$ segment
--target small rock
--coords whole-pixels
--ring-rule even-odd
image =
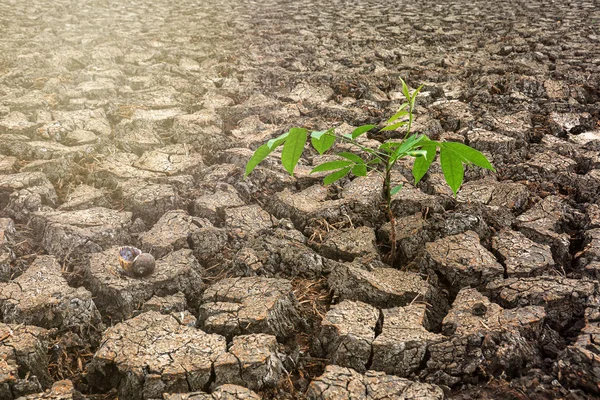
[[[444,319],[441,330],[448,339],[429,345],[430,358],[427,362],[428,375],[427,380],[441,383],[448,386],[453,386],[461,381],[476,382],[478,372],[491,376],[521,374],[525,368],[537,366],[542,362],[536,342],[541,335],[545,314],[543,307],[531,306],[508,310],[504,310],[497,304],[492,303],[485,297],[474,289],[462,289],[458,294],[449,313]]]
[[[156,258],[160,258],[173,251],[185,248],[189,248],[189,240],[196,232],[200,232],[204,227],[213,227],[208,221],[190,216],[185,210],[173,210],[165,213],[153,227],[147,232],[140,235],[141,247],[143,251],[153,254]]]
[[[154,150],[164,146],[164,144],[160,136],[164,129],[159,124],[153,121],[140,119],[135,120],[125,119],[116,125],[114,134],[115,140],[115,144],[121,149],[126,152],[131,152],[140,155],[145,152]]]
[[[325,316],[321,324],[321,330],[317,340],[323,354],[328,357],[332,364],[353,368],[362,373],[368,369],[372,352],[372,345],[376,335],[376,327],[380,318],[379,310],[365,303],[345,300],[331,308]]]
[[[256,148],[260,146],[264,143],[280,134],[280,127],[276,125],[263,123],[258,115],[253,115],[239,121],[236,128],[231,131],[231,139],[235,142],[236,146],[252,148]]]
[[[49,160],[64,157],[69,160],[81,157],[93,151],[93,147],[89,145],[74,146],[70,147],[55,142],[45,141],[31,141],[28,137],[21,135],[14,135],[9,134],[0,136],[0,152],[7,156],[14,156],[21,160]]]
[[[598,130],[593,130],[584,132],[579,134],[569,135],[569,141],[576,144],[592,149],[600,144],[600,130],[596,129]]]
[[[549,245],[542,244],[538,244],[530,240],[521,233],[508,229],[504,229],[492,238],[492,249],[499,255],[501,260],[505,266],[508,277],[524,277],[537,275],[541,275],[552,270],[554,263]]]
[[[16,157],[0,155],[0,174],[9,174],[15,171],[16,169],[16,165],[17,159]]]
[[[586,208],[586,215],[589,222],[587,225],[587,228],[590,229],[600,228],[600,205],[596,204],[589,204]]]
[[[231,146],[231,142],[224,134],[221,128],[223,124],[221,119],[215,111],[210,109],[203,109],[193,114],[177,116],[174,120],[171,131],[173,136],[177,143],[184,144],[190,144],[197,148],[207,160],[214,160],[217,154]]]
[[[583,236],[584,236],[584,248],[576,256],[576,264],[581,271],[594,279],[598,279],[600,271],[599,265],[600,263],[600,228],[586,230]]]
[[[47,329],[56,328],[69,330],[87,337],[102,328],[100,315],[92,299],[91,293],[82,287],[76,289],[69,286],[61,273],[61,267],[53,256],[39,256],[22,275],[7,283],[0,283],[0,313],[6,323],[34,324]],[[90,331],[90,326],[95,328]]]
[[[184,113],[180,108],[147,109],[139,108],[134,110],[134,111],[131,117],[133,121],[140,120],[147,121],[156,123],[158,127],[167,128],[171,126],[175,118],[180,115]]]
[[[208,91],[203,97],[203,111],[210,110],[217,110],[223,107],[227,107],[235,105],[235,101],[230,97],[225,96],[221,94],[217,90],[213,91]]]
[[[79,185],[65,197],[65,202],[58,207],[58,210],[63,211],[83,210],[96,207],[110,207],[110,204],[108,194],[105,189],[99,189],[86,185]]]
[[[194,201],[194,210],[193,214],[198,217],[205,218],[218,225],[224,223],[224,214],[226,209],[236,207],[245,206],[244,202],[240,197],[236,189],[229,185],[224,185],[212,194],[208,194],[197,197]]]
[[[52,116],[54,120],[39,129],[39,133],[42,138],[59,141],[64,143],[64,142],[71,132],[84,131],[90,132],[101,137],[106,138],[112,135],[112,130],[111,125],[107,118],[104,108],[97,108],[93,109],[86,109],[70,111],[53,111]],[[73,145],[71,142],[69,145]]]
[[[561,228],[562,224],[567,220],[570,209],[568,205],[558,196],[547,196],[524,213],[517,217],[517,226],[518,230],[534,242],[549,245],[551,249],[554,259],[557,263],[565,265],[569,263],[571,258],[569,251],[570,242],[568,233],[563,233]]]
[[[288,189],[278,193],[270,200],[269,208],[273,214],[279,218],[285,218],[290,219],[301,232],[314,221],[323,218],[330,224],[334,224],[343,220],[341,209],[345,201],[341,200],[327,200],[328,192],[327,188],[322,185],[315,185],[297,193],[291,193]]]
[[[231,234],[239,238],[245,238],[259,235],[262,230],[274,227],[273,226],[273,219],[270,214],[265,211],[258,205],[252,205],[248,206],[245,206],[227,209],[225,211],[225,223],[226,227]]]
[[[486,287],[491,299],[506,308],[515,308],[529,305],[545,307],[546,313],[546,322],[554,329],[560,332],[573,327],[575,323],[583,318],[585,309],[593,302],[594,295],[598,293],[598,289],[593,282],[565,278],[557,276],[542,276],[527,278],[514,278],[492,282]]]
[[[370,227],[362,226],[363,227],[341,230],[334,230],[330,232],[325,236],[324,240],[320,246],[320,252],[323,256],[328,258],[348,261],[352,261],[357,257],[378,258],[379,254],[376,245],[376,239],[374,230]]]
[[[564,81],[560,81],[549,79],[544,82],[544,87],[546,91],[547,95],[549,99],[558,100],[564,100],[569,98],[570,92],[568,83]]]
[[[0,176],[0,206],[4,208],[11,217],[18,221],[26,223],[33,213],[44,210],[50,210],[58,201],[57,195],[53,186],[44,173],[38,172],[25,172],[17,174],[3,175]]]
[[[52,160],[37,160],[33,161],[21,168],[20,172],[39,172],[44,173],[49,180],[55,184],[62,182],[71,180],[77,171],[74,164],[69,160],[64,157],[60,157]]]
[[[164,400],[261,400],[261,398],[254,392],[244,387],[230,384],[226,384],[218,387],[210,394],[203,392],[199,392],[176,394],[163,394]]]
[[[306,394],[309,400],[336,400],[357,399],[366,400],[391,399],[420,400],[418,399],[441,400],[445,398],[443,390],[435,385],[411,381],[406,379],[386,374],[382,372],[368,371],[363,375],[351,369],[333,365],[328,365],[323,374],[312,381]]]
[[[372,343],[372,351],[373,355],[371,369],[399,376],[407,377],[419,370],[427,354],[427,349],[430,344],[441,340],[440,335],[432,333],[426,329],[430,327],[426,314],[426,306],[421,303],[408,306],[382,310],[383,316],[383,324],[381,332]]]
[[[457,196],[457,200],[462,203],[477,202],[490,206],[505,207],[514,212],[520,212],[527,206],[529,197],[529,192],[526,186],[518,183],[510,182],[499,182],[488,179],[466,182],[462,187]]]
[[[469,105],[457,100],[439,100],[432,104],[431,109],[437,114],[436,118],[440,120],[442,126],[445,131],[451,131],[455,132],[462,128],[467,127],[474,120]]]
[[[582,113],[578,114],[574,113],[564,113],[552,112],[549,117],[548,120],[550,128],[553,134],[557,136],[564,136],[567,134],[575,134],[583,132],[593,128],[593,117],[588,113]]]
[[[383,200],[382,196],[383,184],[383,180],[381,176],[371,172],[369,175],[362,177],[357,177],[351,181],[344,185],[341,195],[343,203],[338,205],[341,220],[346,220],[350,219],[354,224],[372,226],[374,221],[380,220],[380,211],[379,206]],[[338,201],[340,200],[330,200],[326,202],[332,206],[336,203],[329,203]],[[327,220],[332,225],[334,221],[327,218]],[[411,203],[411,207],[415,205]]]
[[[275,336],[263,334],[235,336],[227,353],[221,355],[214,361],[214,369],[216,378],[214,384],[219,385],[223,383],[227,383],[245,386],[252,390],[262,390],[271,387],[276,387],[284,371],[283,365],[278,357],[278,344]]]
[[[185,294],[181,292],[177,292],[177,293],[173,295],[169,295],[162,297],[154,296],[152,297],[142,305],[141,311],[144,312],[150,311],[154,311],[158,312],[162,314],[170,314],[176,312],[182,312],[185,310],[187,303],[185,298]]]
[[[164,392],[182,392],[202,390],[211,379],[211,371],[215,361],[220,355],[225,354],[227,345],[224,337],[214,334],[208,334],[194,328],[183,325],[170,315],[162,315],[152,310],[132,319],[117,324],[104,332],[100,348],[96,352],[88,367],[90,372],[88,380],[92,386],[102,391],[117,386],[119,398],[142,400],[160,398]]]
[[[133,166],[138,157],[132,153],[117,153],[106,156],[98,162],[92,178],[94,183],[99,186],[112,187],[118,186],[130,181],[136,182],[140,182],[144,180],[155,178],[160,178],[167,175],[163,173],[153,172],[140,169]]]
[[[589,171],[585,175],[579,176],[575,184],[577,191],[577,195],[580,201],[584,202],[597,203],[600,201],[600,167]]]
[[[361,301],[382,308],[388,308],[408,305],[415,302],[424,302],[430,305],[428,309],[429,317],[433,324],[439,323],[447,307],[447,301],[446,297],[417,273],[402,271],[396,269],[377,267],[367,270],[356,263],[334,263],[328,279],[329,286],[340,300],[346,300]]]
[[[290,281],[283,279],[256,277],[248,278],[230,278],[224,279],[211,286],[204,292],[203,299],[204,303],[200,308],[200,324],[208,332],[213,332],[221,334],[230,338],[236,335],[254,333],[264,333],[284,337],[289,335],[302,325],[302,321],[298,312],[298,303],[294,295]]]
[[[442,198],[427,194],[415,187],[406,183],[400,191],[392,196],[391,208],[395,216],[401,217],[406,216],[413,215],[416,213],[422,213],[435,214],[444,212],[444,206]]]
[[[488,123],[493,129],[493,131],[516,139],[516,144],[517,148],[526,147],[531,140],[531,132],[533,132],[533,127],[531,115],[530,111],[521,111],[523,112],[497,115],[490,115]]]
[[[98,142],[99,138],[94,132],[82,129],[78,129],[67,133],[62,141],[62,143],[68,146],[76,146],[80,145],[93,144]]]
[[[208,220],[200,218],[192,218],[195,227],[189,232],[187,241],[197,259],[204,265],[208,267],[220,262],[224,256],[223,254],[228,244],[228,235],[225,229],[214,227]]]
[[[467,131],[466,137],[470,146],[480,151],[488,152],[494,154],[501,154],[506,155],[514,152],[516,147],[516,139],[499,133],[478,129]]]
[[[72,381],[68,380],[62,380],[53,383],[52,387],[43,393],[39,393],[27,395],[23,397],[20,397],[16,400],[83,400],[84,398],[82,394],[74,388]]]
[[[37,124],[29,121],[26,116],[22,113],[17,111],[13,111],[1,119],[0,120],[0,134],[17,134],[21,135],[32,136]]]
[[[116,92],[114,83],[108,80],[99,80],[97,81],[90,81],[81,83],[77,88],[85,97],[92,99],[104,99],[116,96]]]
[[[48,373],[48,359],[47,352],[50,332],[42,328],[34,326],[7,324],[0,323],[0,368],[0,394],[7,399],[12,399],[16,396],[33,392],[38,392],[51,385],[52,380]],[[28,388],[27,393],[20,393],[18,387]],[[27,371],[28,380],[19,371]]]
[[[466,287],[479,287],[493,280],[504,276],[504,268],[496,261],[495,257],[480,244],[479,237],[474,231],[468,231],[463,233],[443,238],[426,244],[426,257],[431,267],[445,277],[455,290]]]
[[[317,279],[327,273],[328,269],[324,262],[323,257],[307,246],[307,239],[302,233],[292,228],[288,227],[265,231],[264,235],[253,237],[243,243],[244,246],[234,255],[233,264],[237,274],[244,276],[258,275],[272,277],[278,276],[292,279],[299,276],[310,279]]]
[[[329,87],[324,86],[318,87],[314,87],[307,83],[300,83],[293,89],[289,96],[291,100],[298,102],[302,101],[306,101],[309,103],[324,103],[330,100],[334,95],[334,91]]]
[[[555,364],[555,369],[560,380],[569,386],[580,387],[587,393],[600,394],[600,322],[587,323],[574,343],[566,348],[559,356]]]
[[[68,211],[45,211],[35,212],[30,223],[35,231],[43,234],[42,244],[48,253],[59,258],[69,257],[75,259],[79,259],[90,253],[99,252],[111,246],[121,243],[127,243],[130,238],[128,231],[131,220],[131,213],[97,207],[84,210]]]
[[[121,189],[124,207],[127,211],[131,211],[134,218],[141,218],[146,224],[151,225],[155,224],[166,211],[186,208],[186,202],[179,194],[175,187],[169,184],[151,184],[141,181],[135,181],[123,182]]]
[[[190,151],[189,147],[181,144],[164,147],[156,150],[144,152],[141,157],[133,163],[134,167],[153,172],[164,173],[168,175],[173,175],[186,174],[198,177],[205,167],[201,154]]]
[[[549,150],[545,150],[534,154],[531,159],[522,164],[515,165],[514,169],[511,173],[511,177],[516,180],[526,180],[539,182],[543,182],[548,180],[555,181],[561,177],[561,182],[565,181],[570,175],[576,172],[577,162],[570,158],[561,155]],[[568,181],[563,183],[569,183]]]

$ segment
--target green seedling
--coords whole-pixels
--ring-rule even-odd
[[[338,140],[351,144],[366,154],[365,158],[351,152],[338,152],[339,160],[325,162],[315,167],[310,173],[328,172],[324,179],[324,184],[330,184],[350,174],[357,176],[365,176],[372,170],[384,177],[382,189],[387,217],[391,225],[390,240],[390,264],[396,259],[396,221],[391,208],[392,198],[401,189],[402,185],[391,186],[391,174],[397,161],[408,156],[415,158],[412,171],[415,185],[422,179],[429,169],[439,150],[439,162],[446,182],[452,190],[455,196],[463,183],[465,165],[473,165],[494,171],[493,166],[482,153],[464,144],[456,142],[435,141],[422,134],[414,134],[411,130],[413,122],[416,99],[423,86],[423,84],[411,93],[405,81],[401,79],[403,94],[406,100],[394,115],[388,119],[386,125],[378,132],[405,130],[404,139],[400,141],[386,141],[377,148],[369,148],[358,143],[356,139],[368,132],[376,129],[376,125],[365,125],[357,127],[349,134],[337,135],[334,128],[322,131],[314,131],[309,133],[307,129],[296,127],[260,146],[246,164],[245,178],[275,149],[282,145],[281,161],[284,168],[292,175],[304,151],[308,136],[315,150],[321,155],[331,149]]]

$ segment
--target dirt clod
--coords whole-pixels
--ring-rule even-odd
[[[224,279],[211,286],[204,292],[203,303],[200,308],[200,324],[208,332],[215,332],[226,336],[230,338],[235,335],[250,333],[264,333],[284,337],[290,334],[296,329],[302,326],[302,320],[298,312],[298,304],[293,292],[290,280],[256,277],[248,278],[232,278]]]

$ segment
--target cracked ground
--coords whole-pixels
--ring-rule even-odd
[[[549,399],[593,399],[600,395],[600,5],[595,0],[564,2],[537,0],[502,2],[451,0],[414,2],[387,1],[181,0],[0,1],[0,399],[235,399]],[[399,162],[391,178],[406,185],[391,201],[399,225],[394,236],[383,209],[379,176],[349,177],[325,188],[311,168],[334,157],[307,150],[291,178],[274,155],[243,180],[245,165],[255,148],[295,126],[346,133],[361,125],[384,123],[403,103],[400,77],[413,88],[424,85],[417,103],[414,130],[439,140],[463,142],[487,154],[496,172],[468,168],[461,193],[453,197],[436,162],[416,188],[412,183],[411,162]],[[133,245],[156,256],[156,273],[135,279],[119,272],[118,246]],[[364,136],[363,146],[374,147],[402,133],[371,133]],[[389,260],[390,237],[397,237],[397,260]]]

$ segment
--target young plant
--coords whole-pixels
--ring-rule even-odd
[[[406,100],[395,114],[387,120],[387,125],[378,131],[382,132],[402,129],[406,132],[402,141],[386,141],[375,149],[364,146],[356,141],[358,137],[376,128],[376,125],[365,125],[357,127],[350,134],[336,135],[334,128],[322,131],[309,132],[305,129],[296,127],[260,146],[246,164],[245,178],[275,149],[282,145],[281,161],[284,168],[292,175],[297,164],[304,151],[308,136],[314,149],[321,155],[331,149],[337,140],[351,144],[370,156],[366,160],[354,153],[346,152],[338,152],[339,160],[325,162],[315,167],[311,172],[330,172],[324,179],[324,184],[330,184],[351,173],[355,176],[366,176],[369,171],[375,171],[383,176],[383,192],[386,214],[391,226],[390,239],[390,265],[394,262],[396,255],[396,220],[391,208],[392,196],[402,189],[402,185],[391,186],[391,174],[397,161],[405,157],[415,157],[412,171],[415,185],[423,178],[434,160],[439,148],[439,160],[445,180],[456,196],[464,180],[464,165],[474,165],[491,170],[495,169],[482,153],[462,143],[433,141],[424,135],[414,134],[411,130],[414,117],[414,110],[417,97],[423,86],[423,84],[411,93],[405,82],[401,79],[403,94]]]

